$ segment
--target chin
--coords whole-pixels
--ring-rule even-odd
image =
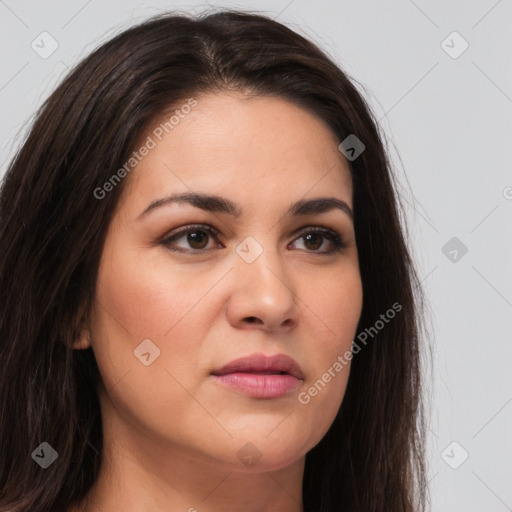
[[[289,437],[285,439],[282,436],[271,441],[264,438],[268,433],[261,436],[259,441],[255,436],[253,441],[236,442],[241,446],[235,452],[230,453],[231,456],[228,464],[236,466],[233,469],[240,472],[253,473],[276,471],[287,467],[297,462],[314,446],[314,442],[310,443],[305,447],[303,439],[297,439],[295,442]]]

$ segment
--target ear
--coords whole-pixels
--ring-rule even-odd
[[[91,328],[86,310],[82,308],[77,314],[75,326],[75,333],[74,338],[72,344],[72,349],[82,350],[91,347]]]
[[[90,332],[89,328],[85,326],[78,330],[79,334],[75,338],[73,342],[72,348],[77,350],[90,348],[91,344],[91,339]]]

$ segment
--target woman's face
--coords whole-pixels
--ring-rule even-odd
[[[179,122],[165,132],[155,124],[141,140],[152,147],[125,179],[125,188],[109,228],[100,264],[89,338],[105,385],[100,394],[103,419],[134,449],[146,455],[173,453],[243,471],[276,470],[300,459],[319,442],[329,428],[342,402],[350,369],[348,365],[340,370],[336,363],[351,347],[362,308],[362,289],[352,215],[352,184],[347,162],[337,148],[339,142],[323,122],[306,111],[282,99],[263,97],[247,99],[237,93],[201,95],[193,108],[180,110]],[[215,195],[215,199],[196,202],[166,200],[177,194]],[[338,250],[329,233],[338,234],[346,244]],[[337,201],[338,207],[329,202],[307,203],[320,198]],[[229,364],[241,358],[249,358],[237,364]]]

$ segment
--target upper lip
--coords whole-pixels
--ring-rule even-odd
[[[283,354],[279,354],[268,356],[261,354],[254,354],[249,356],[239,358],[232,361],[220,368],[213,371],[212,374],[218,376],[233,373],[246,373],[275,372],[280,372],[288,374],[302,380],[304,377],[302,370],[297,362],[290,357]]]

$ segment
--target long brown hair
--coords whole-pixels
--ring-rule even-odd
[[[353,180],[354,219],[364,300],[358,331],[367,333],[364,348],[353,358],[347,389],[340,409],[327,435],[307,454],[302,492],[305,512],[408,512],[424,510],[428,497],[425,472],[425,423],[422,394],[422,292],[407,244],[406,228],[400,222],[400,203],[387,153],[375,117],[351,80],[321,49],[289,28],[265,16],[248,12],[220,11],[193,17],[172,13],[160,15],[119,34],[79,63],[40,108],[30,133],[10,165],[3,180],[0,199],[0,458],[0,507],[14,511],[42,512],[63,510],[84,497],[97,477],[102,451],[101,415],[96,389],[99,375],[92,349],[72,350],[82,318],[89,313],[94,297],[96,277],[106,231],[123,188],[123,181],[100,201],[94,194],[126,161],[150,122],[184,98],[229,89],[287,98],[326,121],[340,142],[353,133],[365,144],[365,151],[349,164]],[[58,462],[44,470],[30,459],[32,451],[46,441],[58,452]],[[400,312],[380,330],[375,328],[376,321],[395,304],[401,305]]]

